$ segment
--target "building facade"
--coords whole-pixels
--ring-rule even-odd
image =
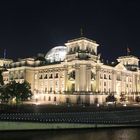
[[[134,101],[137,95],[139,97],[140,87],[140,81],[139,60],[137,57],[130,55],[118,57],[117,62],[113,62],[110,64],[105,64],[100,60],[100,56],[97,51],[99,44],[92,40],[83,37],[72,40],[68,41],[64,46],[59,46],[52,49],[47,53],[45,57],[40,55],[36,58],[29,58],[21,59],[16,62],[10,63],[7,70],[3,72],[3,78],[5,84],[13,80],[17,82],[22,82],[26,79],[31,85],[31,89],[33,93],[32,101],[36,103],[57,104],[63,104],[67,103],[76,104],[93,104],[97,103],[102,104],[106,102],[106,98],[109,94],[113,94],[117,98],[119,103],[120,95],[125,95],[128,101]]]

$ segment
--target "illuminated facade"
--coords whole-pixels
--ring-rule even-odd
[[[137,57],[129,55],[120,57],[117,59],[117,63],[112,62],[111,65],[102,63],[100,59],[100,55],[98,54],[97,49],[99,45],[95,41],[83,37],[69,41],[63,46],[59,46],[54,48],[49,51],[45,57],[40,56],[37,58],[28,58],[19,60],[16,62],[12,62],[9,66],[8,71],[3,72],[4,83],[7,83],[12,80],[19,82],[26,80],[31,84],[31,88],[34,95],[32,101],[37,102],[49,104],[59,104],[63,103],[82,104],[93,104],[97,103],[102,104],[106,101],[106,97],[111,93],[115,95],[119,100],[121,94],[124,94],[127,98],[130,101],[134,100],[137,95],[139,95],[140,89],[140,81],[139,60]]]

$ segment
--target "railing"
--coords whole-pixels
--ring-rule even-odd
[[[79,123],[98,124],[140,124],[140,110],[125,110],[121,111],[104,111],[86,112],[75,112],[57,113],[10,113],[0,114],[0,121],[7,121],[30,122],[34,122],[53,123]]]

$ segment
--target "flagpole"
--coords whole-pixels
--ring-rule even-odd
[[[4,49],[4,59],[6,59],[6,49]]]
[[[131,55],[130,54],[130,50],[127,46],[127,56]]]

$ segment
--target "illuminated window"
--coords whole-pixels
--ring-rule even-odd
[[[35,74],[35,80],[37,80],[37,74]]]

